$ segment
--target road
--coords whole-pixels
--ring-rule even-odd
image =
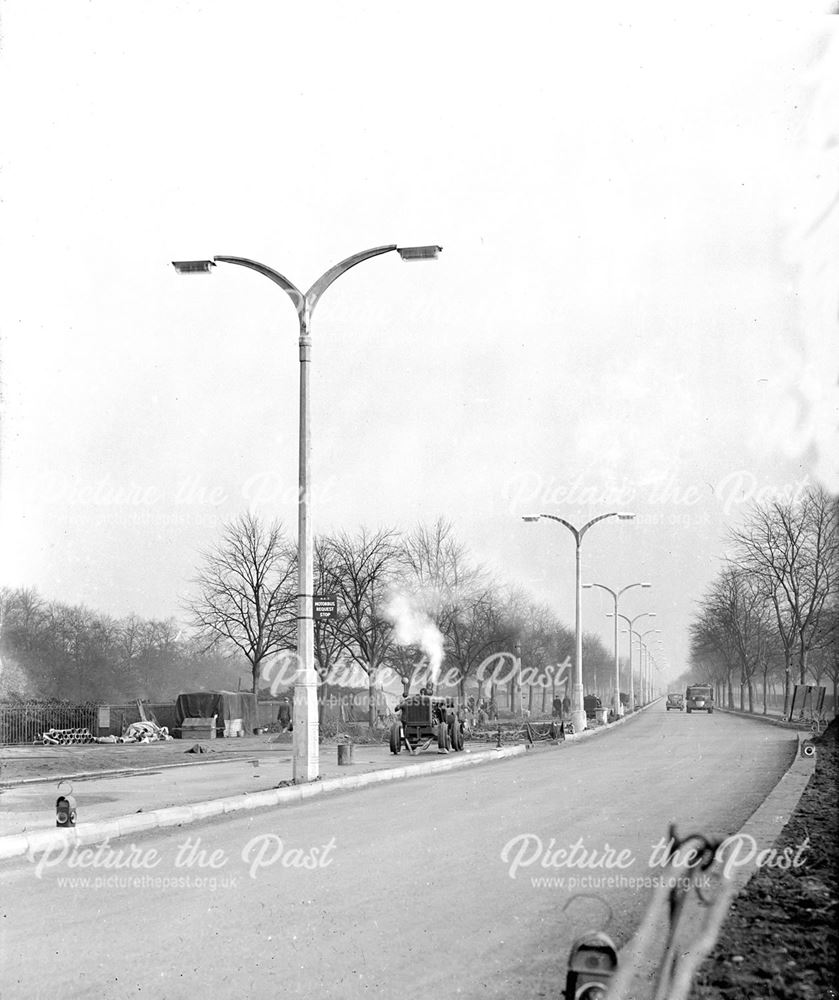
[[[790,762],[796,744],[790,732],[725,715],[666,713],[662,706],[604,736],[497,764],[337,795],[294,806],[116,841],[85,868],[55,856],[0,867],[0,995],[4,1000],[63,997],[267,997],[351,998],[400,995],[507,998],[556,996],[562,987],[569,944],[581,931],[604,927],[620,947],[631,935],[649,899],[650,853],[673,820],[681,830],[723,837],[737,830],[771,790]],[[578,843],[577,852],[623,852],[621,869],[544,866],[535,858]],[[591,879],[574,887],[533,883],[537,878]]]

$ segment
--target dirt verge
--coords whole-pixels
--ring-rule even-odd
[[[733,904],[714,950],[700,969],[690,1000],[834,1000],[839,994],[839,971],[836,964],[839,951],[839,801],[839,751],[837,747],[837,720],[815,742],[817,748],[816,769],[794,813],[775,846],[795,849],[806,842],[802,867],[794,869],[761,868]]]

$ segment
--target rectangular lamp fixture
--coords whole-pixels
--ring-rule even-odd
[[[210,268],[216,266],[214,262],[210,260],[193,260],[191,261],[172,261],[172,264],[178,273],[184,274],[193,273],[210,273]]]
[[[403,247],[396,249],[403,261],[430,259],[436,259],[442,250],[440,246],[433,245],[429,246]]]

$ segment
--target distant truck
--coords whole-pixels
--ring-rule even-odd
[[[709,714],[713,713],[714,707],[713,688],[709,685],[692,685],[687,688],[685,696],[686,710],[688,714],[694,711],[705,711]]]

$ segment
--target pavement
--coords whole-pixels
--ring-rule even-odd
[[[293,785],[292,745],[278,745],[265,737],[225,742],[236,748],[235,759],[213,760],[213,754],[197,755],[194,763],[68,774],[60,780],[55,777],[5,781],[0,788],[0,860],[19,857],[57,843],[93,844],[151,829],[178,826],[219,815],[292,803],[330,792],[345,791],[387,781],[400,780],[487,763],[528,753],[557,749],[546,743],[509,745],[498,748],[484,742],[467,744],[465,752],[442,754],[432,752],[392,755],[387,745],[354,745],[351,765],[338,765],[336,745],[321,745],[319,777],[315,782]],[[56,798],[70,793],[76,800],[77,822],[74,829],[57,829],[55,823]],[[632,716],[567,737],[568,744],[616,730],[654,706],[655,701]]]

